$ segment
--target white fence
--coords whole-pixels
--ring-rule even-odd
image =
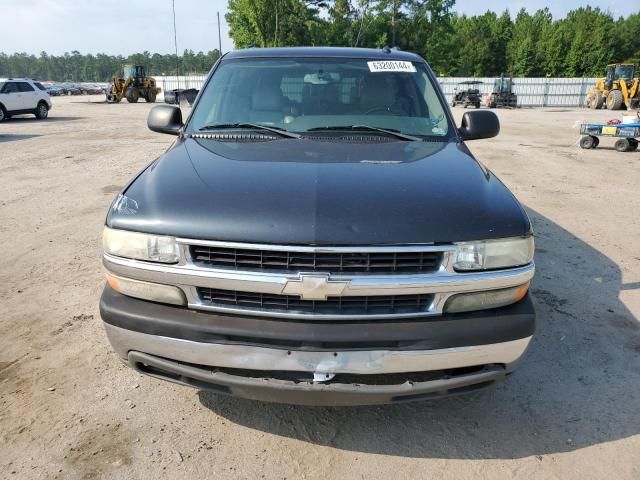
[[[518,106],[525,107],[582,107],[588,89],[595,84],[596,78],[513,78],[514,91],[518,98]],[[164,91],[178,88],[185,89],[192,88],[199,89],[206,78],[207,74],[192,74],[178,77],[174,76],[157,76],[158,84]],[[484,82],[477,87],[483,95],[490,93],[496,77],[439,77],[438,80],[449,103],[452,98],[456,86],[460,81],[475,80]]]
[[[513,78],[513,90],[517,97],[518,106],[525,107],[582,107],[587,91],[595,84],[596,78]],[[472,80],[484,82],[476,87],[484,95],[490,93],[496,77],[485,78],[463,77],[440,77],[438,80],[448,101],[452,99],[455,87],[459,82]]]
[[[206,74],[188,74],[190,75],[178,76],[155,76],[158,86],[162,88],[162,91],[177,89],[189,89],[191,88],[200,89],[207,76]]]

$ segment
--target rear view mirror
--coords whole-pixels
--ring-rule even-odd
[[[174,135],[178,135],[183,127],[182,113],[179,107],[172,105],[159,105],[152,108],[148,115],[147,124],[149,129],[156,132]]]
[[[490,111],[484,110],[477,110],[479,111],[466,112],[463,116],[461,126],[459,132],[463,140],[470,140],[491,138],[497,136],[500,130],[499,120],[496,114]]]

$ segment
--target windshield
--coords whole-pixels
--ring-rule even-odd
[[[633,78],[634,72],[634,67],[632,66],[620,66],[616,67],[615,72],[616,78],[621,79],[629,80]]]
[[[233,60],[222,62],[213,75],[191,117],[190,126],[197,131],[208,126],[250,123],[270,126],[298,133],[335,127],[374,127],[397,131],[408,135],[446,137],[449,130],[448,120],[443,107],[422,63],[391,61],[369,61],[365,59],[263,59]]]
[[[123,72],[125,80],[126,79],[135,77],[136,75],[135,67],[134,66],[130,66],[126,65],[128,66],[123,67]]]

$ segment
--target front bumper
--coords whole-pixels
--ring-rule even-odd
[[[109,340],[120,357],[139,372],[194,387],[247,398],[285,403],[324,405],[347,405],[403,402],[459,393],[491,385],[510,373],[527,348],[535,326],[535,314],[529,298],[511,306],[489,311],[415,319],[363,322],[301,322],[218,314],[158,304],[126,297],[106,286],[99,306]]]

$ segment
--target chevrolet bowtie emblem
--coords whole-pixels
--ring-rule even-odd
[[[327,296],[340,296],[350,282],[348,281],[333,281],[329,280],[329,275],[317,274],[300,274],[299,279],[292,280],[288,280],[281,293],[288,295],[296,295],[305,300],[327,300]]]

